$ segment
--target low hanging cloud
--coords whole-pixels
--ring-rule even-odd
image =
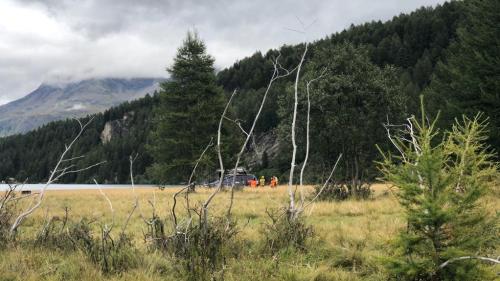
[[[264,51],[286,44],[318,39],[348,27],[352,23],[357,24],[373,20],[387,20],[398,14],[411,11],[421,6],[435,6],[444,0],[416,0],[412,1],[386,0],[375,1],[369,0],[283,0],[277,1],[261,0],[245,1],[214,0],[206,1],[181,0],[28,0],[1,0],[0,5],[0,104],[22,97],[43,83],[64,82],[96,77],[166,77],[165,68],[170,65],[177,49],[189,29],[196,29],[207,45],[209,51],[216,59],[216,68],[228,67],[237,60],[249,55],[258,50]],[[300,20],[306,24],[313,23],[305,35],[290,30],[301,29]]]

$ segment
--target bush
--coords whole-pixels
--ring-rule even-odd
[[[324,201],[341,201],[346,200],[351,198],[356,199],[369,199],[372,194],[371,185],[366,182],[361,182],[354,184],[351,182],[329,182],[318,196],[317,200]],[[318,194],[324,186],[322,185],[316,185],[314,195]]]
[[[184,276],[189,280],[202,280],[223,279],[224,269],[226,264],[226,260],[231,257],[236,257],[239,252],[235,242],[235,237],[238,231],[236,223],[232,220],[225,217],[217,217],[204,222],[200,215],[196,224],[189,220],[177,226],[175,233],[169,236],[165,235],[163,222],[157,218],[153,220],[149,227],[148,237],[147,241],[150,241],[150,247],[158,250],[177,259],[180,263],[182,267]]]
[[[54,216],[47,220],[47,221],[42,228],[37,234],[35,241],[33,241],[34,246],[44,247],[47,248],[65,250],[65,251],[72,250],[76,250],[75,246],[71,240],[68,235],[70,236],[69,229],[73,227],[68,227],[68,231],[65,231],[68,223],[69,208],[65,208],[65,215],[62,219],[58,216]]]
[[[108,230],[103,227],[100,228],[99,236],[96,237],[91,226],[94,221],[84,218],[76,223],[68,222],[67,216],[62,220],[56,217],[51,218],[44,226],[42,230],[37,236],[34,245],[38,247],[45,247],[51,249],[57,249],[65,251],[76,250],[81,250],[94,264],[99,266],[100,270],[104,273],[119,273],[135,267],[139,264],[140,260],[138,252],[127,235],[120,235],[116,241],[111,236]]]
[[[2,247],[6,245],[6,243],[9,239],[9,233],[10,227],[12,224],[12,219],[14,212],[13,210],[14,208],[8,204],[8,203],[4,205],[1,201],[0,204],[0,247]]]
[[[17,204],[20,198],[16,196],[18,195],[16,190],[22,185],[15,183],[15,179],[8,179],[6,184],[10,187],[0,196],[0,248],[6,245],[10,238],[10,228],[12,225],[15,218],[15,214],[17,214]]]
[[[265,245],[264,251],[274,255],[281,250],[289,248],[297,249],[303,251],[307,250],[307,241],[314,236],[314,232],[312,226],[306,224],[303,217],[299,215],[298,217],[291,219],[288,213],[288,209],[279,209],[281,210],[265,211],[271,220],[271,223],[265,224],[262,231],[265,238]]]

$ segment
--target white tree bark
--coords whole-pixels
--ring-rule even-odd
[[[205,202],[203,205],[203,215],[206,223],[208,208],[211,201],[212,201],[216,194],[220,192],[222,188],[224,176],[225,171],[222,157],[221,146],[221,137],[223,120],[226,118],[226,114],[229,107],[233,99],[237,92],[238,91],[234,90],[228,101],[220,118],[218,127],[217,138],[217,151],[220,168],[220,176],[218,186]]]
[[[326,69],[324,69],[321,74],[317,77],[308,81],[306,85],[307,103],[307,110],[306,133],[306,151],[304,160],[301,168],[300,175],[300,181],[299,179],[300,186],[301,204],[301,208],[303,208],[304,207],[305,197],[303,189],[303,177],[305,169],[307,165],[309,155],[310,145],[310,111],[311,107],[310,98],[310,85],[317,80],[323,77],[323,76],[326,72]]]
[[[487,257],[477,256],[462,256],[464,257],[459,257],[450,259],[440,265],[438,268],[441,269],[445,267],[451,263],[462,260],[475,259],[476,259],[497,264],[500,264],[500,257],[495,258],[497,259]]]
[[[289,209],[291,217],[295,216],[296,211],[295,200],[295,193],[293,189],[294,170],[296,165],[296,154],[297,150],[296,137],[296,125],[298,102],[298,85],[300,78],[300,72],[308,50],[308,43],[305,43],[305,48],[300,61],[298,65],[296,75],[294,89],[294,108],[293,112],[291,129],[292,149],[293,147],[291,165],[290,170],[288,187],[289,199]]]
[[[240,126],[246,136],[244,143],[242,145],[240,150],[237,155],[234,168],[233,176],[233,180],[231,186],[231,191],[230,204],[228,208],[227,214],[228,218],[231,214],[234,199],[234,191],[236,176],[236,172],[240,162],[243,154],[252,136],[257,123],[260,117],[260,115],[265,104],[270,90],[274,82],[279,79],[286,77],[293,73],[297,68],[297,67],[291,70],[284,69],[279,62],[281,54],[273,61],[273,73],[271,78],[266,88],[266,90],[260,104],[259,108],[253,121],[250,130],[247,132]]]

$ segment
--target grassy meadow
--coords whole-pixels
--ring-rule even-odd
[[[276,189],[265,188],[247,189],[235,194],[234,214],[238,222],[239,231],[237,238],[240,252],[237,257],[228,260],[224,275],[224,280],[385,280],[386,276],[381,260],[390,253],[389,245],[401,228],[405,225],[404,214],[388,185],[375,184],[373,198],[365,201],[348,200],[341,202],[316,202],[306,210],[306,222],[314,227],[314,237],[309,243],[309,251],[285,250],[274,256],[264,254],[261,250],[263,241],[263,224],[270,222],[265,210],[286,206],[288,189],[283,185]],[[182,278],[172,258],[148,249],[143,236],[146,226],[140,216],[151,217],[152,211],[151,203],[155,203],[157,213],[163,218],[171,218],[172,195],[179,189],[175,188],[162,190],[137,188],[136,192],[140,203],[130,222],[127,233],[131,235],[135,246],[143,258],[137,266],[119,274],[104,274],[80,251],[69,252],[30,245],[26,242],[0,248],[0,281],[9,280],[177,280]],[[48,216],[64,217],[64,208],[69,206],[69,219],[74,222],[84,217],[96,219],[95,228],[101,223],[110,223],[112,218],[108,203],[98,190],[78,190],[74,191],[49,191],[41,208],[24,222],[18,235],[25,241],[34,241]],[[133,205],[134,195],[131,189],[104,190],[112,202],[115,213],[115,230],[112,235],[116,236]],[[222,192],[216,196],[212,206],[212,214],[224,214],[228,204],[229,192]],[[200,204],[212,191],[199,188],[196,193],[191,195],[191,205]],[[483,201],[493,213],[500,211],[500,201],[498,196],[489,196]],[[180,197],[178,210],[183,210],[184,200]],[[309,193],[313,187],[307,187]]]

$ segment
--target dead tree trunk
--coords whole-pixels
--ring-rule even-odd
[[[292,119],[291,132],[292,148],[293,146],[291,165],[290,170],[288,187],[289,199],[289,213],[291,217],[295,217],[297,211],[295,204],[295,193],[293,189],[294,170],[296,165],[296,154],[297,150],[296,137],[296,124],[298,104],[298,86],[300,78],[300,72],[308,50],[308,43],[306,43],[305,48],[298,66],[296,74],[294,89],[294,107]]]
[[[280,54],[273,62],[273,73],[271,78],[266,88],[266,90],[260,104],[259,108],[253,121],[250,129],[247,133],[240,125],[239,127],[246,136],[245,140],[241,147],[240,151],[238,152],[234,167],[233,178],[231,186],[231,195],[227,214],[228,218],[231,214],[234,198],[234,191],[236,176],[236,172],[240,162],[242,156],[252,136],[257,123],[260,117],[260,115],[265,104],[270,90],[272,86],[275,81],[288,76],[294,72],[297,68],[297,67],[291,70],[284,69],[279,62]]]

